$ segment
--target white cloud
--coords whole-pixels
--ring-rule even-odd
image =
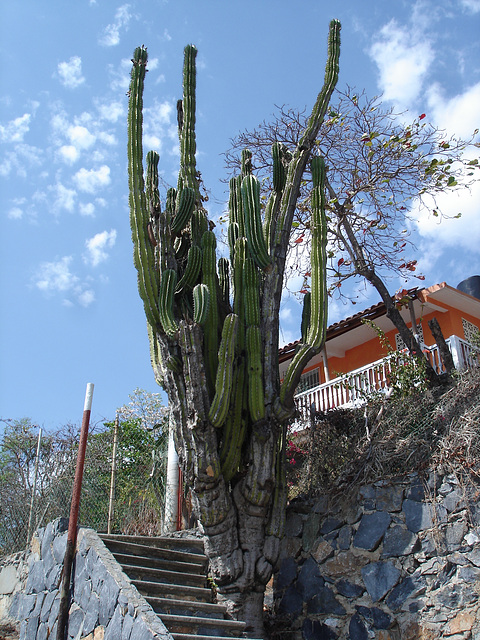
[[[76,88],[85,82],[85,78],[82,74],[82,62],[80,56],[72,56],[68,62],[62,62],[58,64],[57,70],[62,84],[66,87],[72,89]]]
[[[31,118],[31,114],[26,113],[23,115],[16,118],[5,125],[0,125],[0,141],[3,142],[14,143],[23,142],[24,137],[28,132]]]
[[[78,125],[72,125],[67,130],[67,136],[71,142],[76,148],[81,149],[86,149],[90,148],[94,144],[96,140],[96,136],[91,133],[86,127]]]
[[[107,249],[111,248],[115,245],[117,233],[113,228],[110,232],[104,231],[94,236],[86,241],[87,254],[84,261],[94,267],[107,260],[109,256]]]
[[[71,164],[75,163],[79,159],[80,155],[79,150],[75,146],[71,145],[62,145],[59,150],[61,157],[66,163]]]
[[[45,262],[40,265],[38,272],[35,277],[35,285],[42,291],[46,293],[66,292],[70,290],[77,284],[79,279],[70,270],[70,265],[72,261],[72,256],[65,256],[55,262]]]
[[[99,189],[110,184],[110,168],[106,165],[102,165],[99,169],[95,170],[95,169],[88,170],[84,168],[80,169],[73,177],[74,180],[78,188],[82,191],[89,193],[93,193]]]
[[[110,103],[98,105],[97,108],[101,118],[110,122],[114,123],[124,116],[125,110],[123,103],[119,101],[114,101]]]
[[[144,110],[144,144],[145,148],[161,151],[163,147],[164,139],[177,141],[177,126],[173,119],[174,115],[174,109],[172,104],[166,101],[161,103],[155,101],[153,106]]]
[[[480,12],[480,0],[461,0],[461,5],[468,13],[475,14]]]
[[[132,16],[129,4],[124,4],[118,8],[115,14],[114,21],[105,28],[103,34],[99,39],[99,44],[105,46],[114,46],[119,44],[120,40],[120,33],[122,29],[127,29]]]
[[[16,206],[10,209],[8,213],[8,218],[17,220],[22,218],[23,216],[23,211],[20,207]]]
[[[93,217],[95,213],[95,207],[93,203],[85,203],[87,204],[80,203],[79,206],[80,215],[85,216]]]
[[[90,289],[86,289],[78,294],[77,297],[79,304],[85,308],[91,305],[95,300],[95,295],[94,291]]]
[[[59,182],[53,187],[55,198],[53,205],[54,211],[59,211],[63,209],[69,212],[73,212],[75,205],[76,191],[68,188]]]
[[[480,82],[468,88],[464,93],[455,96],[449,99],[445,97],[442,87],[437,83],[432,86],[428,92],[428,102],[435,124],[446,131],[448,135],[455,135],[468,140],[475,130],[479,128],[480,124]]]
[[[420,94],[423,82],[434,58],[433,49],[425,34],[413,28],[400,26],[393,18],[389,23],[383,26],[378,37],[371,47],[369,53],[379,69],[379,85],[385,99],[393,102],[402,108],[408,108],[413,104]]]
[[[458,219],[440,219],[430,214],[424,209],[416,208],[411,212],[417,226],[418,231],[423,238],[432,242],[432,251],[438,252],[446,248],[453,248],[457,250],[461,248],[480,254],[480,226],[478,222],[478,203],[480,199],[480,182],[475,182],[469,191],[467,188],[456,191],[450,191],[436,196],[435,202],[429,202],[431,208],[439,210],[446,216],[455,216],[461,212],[462,216]]]

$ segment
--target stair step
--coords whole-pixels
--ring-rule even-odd
[[[156,582],[184,586],[205,587],[206,583],[206,576],[166,570],[146,567],[121,563],[122,570],[127,574],[130,579],[139,580],[147,580],[151,582]]]
[[[220,618],[226,614],[226,607],[221,604],[217,604],[209,602],[204,602],[173,598],[151,597],[147,596],[146,600],[152,607],[157,614],[161,617],[165,614],[193,616],[215,618]]]
[[[196,564],[202,568],[206,567],[207,559],[204,553],[195,553],[184,551],[174,550],[167,548],[156,547],[132,542],[128,542],[117,539],[112,539],[106,536],[102,536],[103,541],[112,553],[125,553],[142,557],[152,557],[159,558],[163,560],[170,560],[174,562],[182,562],[190,564]]]
[[[201,602],[212,602],[212,593],[210,589],[204,588],[163,583],[138,580],[131,580],[132,583],[143,596],[167,598],[175,598],[193,601],[197,600]]]
[[[132,555],[115,551],[113,555],[121,565],[128,565],[139,566],[147,568],[163,570],[196,575],[201,575],[205,580],[205,572],[203,566],[199,564],[195,564],[165,560],[161,558],[156,558]]]
[[[232,636],[221,636],[203,635],[183,633],[174,633],[170,633],[174,640],[232,640]],[[249,639],[250,640],[258,640],[256,639]]]
[[[204,554],[204,549],[203,540],[199,538],[187,538],[160,536],[153,537],[147,536],[133,536],[121,534],[100,534],[103,541],[111,540],[113,541],[118,540],[129,543],[133,543],[145,545],[149,547],[185,551],[200,554]]]
[[[195,616],[183,616],[166,614],[162,614],[160,617],[170,633],[186,633],[193,632],[199,635],[216,635],[220,632],[228,636],[233,637],[241,635],[246,625],[244,622],[233,620],[222,619],[202,618]]]

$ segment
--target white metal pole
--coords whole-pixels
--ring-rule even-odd
[[[169,436],[168,445],[167,468],[167,478],[166,487],[165,506],[164,529],[166,533],[175,531],[177,523],[178,511],[179,470],[178,463],[178,455],[175,448],[173,432],[174,426],[172,412],[169,412]]]
[[[41,442],[42,434],[42,430],[40,427],[39,430],[37,444],[34,477],[30,508],[29,519],[27,531],[27,538],[26,542],[28,547],[32,533],[34,502],[35,502],[36,488],[38,475],[39,459]]]

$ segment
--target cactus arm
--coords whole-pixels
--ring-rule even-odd
[[[245,223],[245,233],[248,240],[249,251],[252,257],[261,269],[266,269],[270,266],[271,261],[263,233],[261,218],[260,195],[260,186],[256,177],[248,173],[243,180],[241,188]]]
[[[301,328],[301,332],[302,342],[306,342],[307,338],[307,333],[310,326],[311,304],[311,292],[305,293],[303,304],[302,315]]]
[[[218,364],[215,387],[215,394],[209,412],[209,419],[213,426],[217,428],[223,426],[229,409],[232,389],[234,360],[238,327],[238,316],[234,314],[229,314],[225,319],[222,332],[222,337],[218,354]]]
[[[177,281],[177,275],[175,271],[171,269],[166,269],[162,274],[161,278],[159,296],[159,311],[161,324],[166,335],[171,338],[175,337],[178,330],[178,325],[173,312],[174,293]]]
[[[219,259],[218,264],[219,279],[220,289],[222,296],[222,302],[225,308],[230,308],[230,276],[229,271],[230,271],[228,259],[222,257]]]
[[[300,190],[301,181],[310,155],[325,115],[332,94],[338,80],[340,47],[340,22],[336,20],[331,20],[329,30],[327,60],[325,71],[324,84],[319,93],[304,132],[298,144],[288,169],[285,189],[279,218],[275,232],[275,251],[282,262],[284,262],[290,234],[293,217]]]
[[[176,211],[171,226],[171,232],[175,235],[181,232],[189,222],[192,215],[195,203],[195,192],[193,188],[188,187],[184,187],[180,192],[179,196],[176,203]]]
[[[185,290],[191,290],[195,285],[201,269],[202,263],[202,251],[200,247],[196,245],[192,245],[188,251],[187,262],[184,273],[178,282],[175,290],[176,294],[181,293]]]
[[[158,301],[158,273],[155,267],[155,253],[148,234],[148,227],[149,219],[144,188],[143,169],[143,150],[142,139],[143,117],[143,91],[147,60],[147,50],[143,47],[138,47],[134,53],[129,95],[128,124],[128,167],[130,219],[134,249],[134,264],[137,270],[139,294],[143,302],[148,322],[154,327],[159,326]]]
[[[185,187],[189,187],[194,189],[196,202],[200,203],[200,195],[196,169],[196,137],[195,133],[196,113],[196,70],[195,63],[197,52],[196,46],[191,45],[187,45],[184,50],[183,85],[182,116],[181,128],[179,125],[180,151],[180,167],[178,187],[178,191]]]
[[[210,300],[210,295],[208,287],[206,284],[200,283],[195,286],[193,290],[193,318],[195,323],[203,325],[207,322]]]
[[[203,283],[207,285],[210,296],[210,300],[206,322],[204,326],[205,336],[205,351],[207,379],[209,383],[209,389],[213,392],[215,384],[215,379],[218,363],[218,300],[217,296],[218,284],[218,280],[216,270],[216,258],[215,254],[216,244],[215,234],[211,231],[206,231],[202,237],[202,247],[203,251],[202,260],[202,277]]]
[[[300,345],[286,372],[280,391],[280,404],[289,408],[293,401],[293,395],[304,367],[313,355],[317,354],[323,346],[326,332],[328,305],[326,286],[326,259],[327,225],[325,210],[324,185],[325,177],[325,164],[323,158],[315,157],[312,161],[312,175],[314,183],[311,199],[311,207],[312,211],[311,220],[312,247],[311,256],[311,282],[310,317],[309,326],[304,343]]]

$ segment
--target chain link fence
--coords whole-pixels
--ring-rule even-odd
[[[158,535],[162,532],[165,500],[168,432],[162,424],[147,430],[134,420],[124,422],[110,423],[92,429],[88,438],[82,487],[79,522],[83,526],[91,527],[100,532],[106,532],[145,535]],[[34,531],[57,517],[68,517],[75,472],[79,433],[76,427],[67,427],[56,433],[42,433],[27,421],[8,421],[0,438],[0,556],[10,554],[25,548]]]

